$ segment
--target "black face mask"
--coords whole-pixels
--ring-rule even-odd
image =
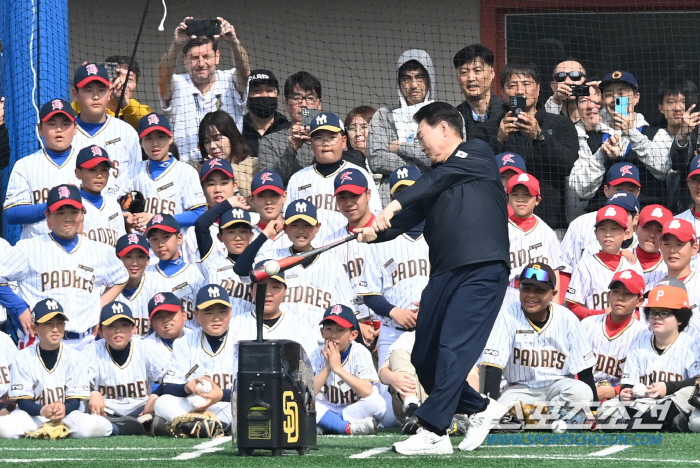
[[[268,118],[274,115],[278,106],[278,97],[249,97],[247,103],[248,109],[254,114],[260,118]]]

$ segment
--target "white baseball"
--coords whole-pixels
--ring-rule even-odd
[[[207,393],[211,391],[213,387],[211,383],[210,382],[205,380],[197,384],[197,390],[201,393]]]
[[[278,262],[274,260],[271,260],[265,264],[265,271],[269,276],[276,275],[280,270],[280,266]]]
[[[636,383],[633,387],[632,391],[635,398],[643,398],[647,397],[646,392],[647,394],[647,386],[641,383]]]
[[[204,405],[205,405],[207,400],[201,396],[197,394],[192,394],[187,397],[188,401],[192,407],[196,409],[200,408]]]
[[[558,434],[562,434],[566,432],[567,428],[567,423],[562,420],[555,420],[551,425],[551,431],[554,433]]]

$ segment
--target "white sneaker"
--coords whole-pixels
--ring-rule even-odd
[[[401,442],[394,443],[392,447],[392,451],[405,455],[447,455],[453,453],[453,448],[448,435],[446,434],[442,436],[436,434],[421,427],[416,434]]]
[[[486,409],[480,413],[473,414],[469,418],[468,428],[467,433],[463,441],[459,444],[458,448],[463,451],[470,451],[474,450],[480,446],[488,435],[490,429],[498,423],[503,415],[507,412],[508,407],[492,399],[489,399],[489,403]]]
[[[350,423],[350,430],[351,435],[370,435],[377,434],[377,424],[376,420],[372,417],[368,417],[358,421]]]

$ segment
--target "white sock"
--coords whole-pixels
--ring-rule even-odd
[[[404,399],[404,409],[407,409],[409,404],[415,404],[419,406],[420,406],[420,402],[418,398],[415,396],[410,396]]]

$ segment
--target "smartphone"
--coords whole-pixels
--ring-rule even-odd
[[[185,23],[187,27],[187,34],[190,36],[213,36],[221,34],[221,22],[216,18],[198,18],[185,20]]]
[[[118,68],[119,64],[116,62],[103,62],[97,64],[104,66],[107,70],[109,74],[110,80],[110,81],[114,81],[117,77],[118,75]]]
[[[527,100],[525,96],[514,96],[510,98],[510,106],[511,110],[516,117],[521,113],[522,113],[527,104]]]
[[[304,129],[308,130],[310,127],[312,121],[317,117],[318,113],[318,109],[314,108],[301,107],[302,122]]]
[[[615,100],[615,112],[624,116],[627,117],[628,115],[629,98],[627,97],[616,97]]]
[[[700,112],[699,99],[699,97],[697,93],[693,93],[685,97],[685,110],[689,110],[692,105],[695,105],[694,112]]]

